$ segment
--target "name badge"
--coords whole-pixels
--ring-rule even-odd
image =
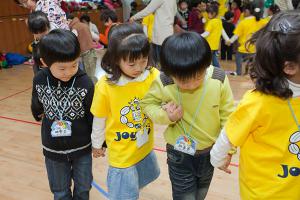
[[[144,128],[144,133],[140,130],[138,131],[136,135],[137,141],[137,146],[138,148],[142,147],[145,143],[147,143],[149,139],[148,130],[149,129]]]
[[[51,127],[51,136],[54,137],[67,137],[71,136],[72,132],[71,129],[71,125],[72,123],[68,121],[62,120],[57,120],[59,121],[54,121]]]
[[[176,143],[174,147],[174,149],[179,151],[193,156],[195,154],[196,150],[196,146],[197,142],[191,138],[188,137],[184,135],[182,135],[177,138]]]

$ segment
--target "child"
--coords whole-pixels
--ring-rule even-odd
[[[147,115],[156,123],[169,125],[164,134],[167,145],[167,159],[169,170],[169,174],[172,185],[173,200],[192,199],[203,200],[207,193],[214,171],[213,166],[209,163],[210,157],[209,152],[226,120],[234,108],[232,92],[230,88],[229,82],[223,70],[210,66],[211,60],[211,55],[210,48],[206,40],[196,33],[192,32],[188,32],[171,36],[165,40],[162,47],[161,62],[163,72],[153,83],[148,93],[141,102],[141,105]]]
[[[299,186],[300,182],[299,176],[300,172],[299,164],[300,162],[299,146],[300,92],[300,80],[299,76],[300,64],[300,13],[297,11],[281,12],[274,16],[266,27],[253,35],[251,43],[255,43],[257,51],[251,71],[251,76],[255,85],[255,89],[246,93],[237,109],[229,118],[216,143],[211,151],[211,162],[215,167],[219,167],[226,172],[230,172],[227,165],[231,162],[227,155],[228,149],[232,146],[240,146],[239,182],[241,199],[262,200],[276,200],[299,200],[300,194]]]
[[[137,12],[137,6],[138,6],[136,2],[134,0],[132,3],[131,1],[130,7],[131,5],[130,17],[135,15]]]
[[[241,0],[233,0],[232,4],[231,5],[231,11],[234,15],[234,18],[232,23],[236,26],[239,21],[241,14],[240,5],[241,7]]]
[[[107,9],[102,12],[101,11],[100,20],[103,24],[104,23],[105,28],[106,26],[105,33],[103,34],[100,33],[99,38],[100,42],[104,45],[107,46],[108,44],[108,35],[110,30],[112,26],[116,25],[118,21],[118,18],[115,12]]]
[[[104,156],[104,150],[101,146],[104,140],[106,140],[109,156],[109,166],[107,180],[109,199],[114,200],[126,199],[135,200],[139,198],[139,190],[156,179],[160,174],[155,154],[153,151],[153,125],[150,119],[144,115],[139,103],[158,74],[158,71],[154,68],[150,69],[147,64],[149,55],[150,47],[147,37],[143,34],[143,30],[141,26],[135,23],[126,23],[114,27],[112,30],[107,51],[102,60],[102,67],[108,74],[97,83],[91,111],[94,116],[92,139],[93,153],[94,157]]]
[[[220,65],[218,61],[218,52],[221,36],[222,36],[225,41],[229,40],[229,39],[226,33],[223,28],[221,19],[217,18],[218,14],[218,6],[214,4],[213,4],[207,8],[207,11],[209,19],[207,26],[205,27],[205,31],[201,36],[206,38],[210,46],[212,55],[212,65],[216,67],[220,67]]]
[[[204,2],[200,0],[197,0],[197,2],[196,0],[192,6],[192,9],[189,16],[188,26],[190,31],[193,31],[199,33],[197,34],[202,34],[204,31],[204,25],[206,21],[206,20],[202,13],[204,13],[206,12],[206,8],[205,6],[205,11],[202,10],[204,9],[202,5]]]
[[[41,11],[45,13],[46,13],[50,23],[51,30],[59,28],[64,29],[69,29],[67,21],[65,12],[62,10],[60,6],[61,0],[15,0],[15,2],[31,10],[32,11]]]
[[[183,23],[178,20],[177,21],[178,24],[182,29],[187,31],[189,27],[188,28],[189,13],[187,0],[180,0],[178,3],[178,12],[183,19],[185,23]]]
[[[77,37],[80,45],[81,53],[80,57],[81,57],[83,65],[84,65],[84,69],[88,76],[92,79],[93,83],[97,83],[97,79],[95,75],[96,66],[97,58],[96,53],[93,47],[93,42],[92,35],[90,31],[89,26],[84,23],[80,22],[80,20],[76,17],[70,14],[67,17],[70,23],[69,24],[70,29]]]
[[[75,35],[69,31],[60,29],[56,29],[43,37],[39,43],[41,62],[48,67],[43,69],[34,77],[33,84],[31,109],[34,117],[37,121],[42,120],[42,142],[49,183],[51,191],[54,195],[54,199],[77,199],[88,200],[92,181],[91,133],[93,117],[90,111],[94,89],[93,83],[85,73],[78,68],[78,60],[80,53],[80,45]],[[74,188],[73,192],[71,191],[72,179],[74,184]]]
[[[235,28],[234,24],[232,23],[233,21],[234,15],[232,12],[228,11],[225,14],[223,21],[222,19],[222,24],[225,31],[229,38],[233,36],[233,32]],[[224,39],[222,39],[221,42],[221,60],[232,60],[232,57],[233,49],[232,45],[228,46],[226,44]]]
[[[92,35],[93,40],[97,42],[98,42],[99,38],[99,32],[97,26],[91,22],[89,15],[85,14],[84,14],[80,17],[80,21],[83,23],[87,24],[89,27],[90,31]]]
[[[248,59],[252,57],[254,55],[255,51],[255,46],[250,46],[246,47],[246,41],[256,32],[262,28],[265,24],[261,19],[260,16],[260,9],[258,8],[254,8],[253,5],[247,5],[244,7],[244,11],[245,19],[240,22],[234,31],[234,36],[232,36],[230,40],[226,43],[229,45],[233,44],[238,38],[238,40],[239,45],[238,50],[236,53],[236,74],[238,75],[242,75],[242,65],[243,59]],[[246,72],[247,74],[247,70],[246,68]]]
[[[34,62],[33,67],[34,76],[40,69],[41,69],[42,65],[40,61],[39,48],[38,49],[40,39],[49,32],[50,28],[50,23],[48,19],[46,14],[41,11],[35,11],[31,13],[30,12],[28,19],[28,25],[29,31],[33,34],[34,38],[34,40],[32,44],[32,54]]]

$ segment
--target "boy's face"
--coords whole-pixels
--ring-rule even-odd
[[[205,71],[201,73],[199,73],[196,77],[186,80],[181,80],[175,77],[172,77],[175,83],[178,87],[180,90],[185,91],[192,91],[198,88],[203,83],[205,75]]]
[[[216,17],[216,13],[208,13],[208,18],[211,19],[215,18]]]
[[[233,2],[232,4],[232,8],[235,9],[237,8],[237,6],[236,2]]]
[[[185,2],[181,2],[180,6],[179,4],[180,10],[187,10],[188,6],[189,5]]]
[[[51,65],[50,70],[53,76],[58,79],[64,82],[66,82],[68,81],[77,73],[78,69],[78,59],[76,59],[76,60],[68,62],[56,62]]]
[[[145,58],[141,58],[137,59],[134,61],[125,60],[121,59],[121,61],[119,65],[122,72],[122,73],[128,77],[133,78],[135,78],[141,75],[145,70],[148,64],[148,57],[143,57]]]
[[[109,26],[113,24],[112,20],[109,18],[108,19],[104,24],[105,26]]]
[[[207,8],[206,3],[202,2],[197,5],[197,10],[198,8],[201,12],[205,12]]]

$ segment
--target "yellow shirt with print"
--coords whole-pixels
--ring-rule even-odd
[[[222,31],[223,28],[221,19],[217,18],[214,18],[209,20],[206,27],[205,26],[205,31],[209,32],[209,34],[206,38],[210,46],[211,50],[217,50],[219,49],[219,45],[221,37]]]
[[[231,143],[236,146],[240,146],[240,166],[239,170],[240,190],[241,200],[300,200],[300,154],[299,150],[300,142],[300,132],[294,120],[287,101],[271,95],[263,94],[259,92],[251,91],[245,94],[245,95],[237,109],[229,118],[225,126],[226,133]],[[298,120],[300,119],[300,98],[291,99],[291,104]]]
[[[154,22],[154,14],[151,14],[143,18],[142,23],[143,25],[147,27],[147,35],[150,42],[152,41],[153,26]]]
[[[237,35],[239,44],[238,51],[242,53],[255,53],[255,47],[254,45],[250,45],[247,49],[245,46],[246,42],[250,39],[253,34],[259,30],[265,25],[263,21],[262,20],[258,21],[256,21],[255,17],[251,16],[251,17],[246,18],[239,23],[234,31],[234,35]]]
[[[119,168],[126,168],[134,165],[143,159],[147,155],[150,153],[153,148],[153,124],[151,120],[145,116],[140,107],[139,103],[149,89],[151,84],[158,74],[158,70],[153,68],[146,79],[140,82],[130,82],[122,86],[109,83],[106,76],[99,80],[95,87],[95,92],[91,109],[93,115],[99,118],[106,118],[105,139],[108,147],[109,163],[111,166]],[[136,135],[139,130],[144,134],[148,134],[149,136],[148,142],[139,148],[138,149]]]

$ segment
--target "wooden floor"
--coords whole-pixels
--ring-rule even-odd
[[[0,200],[40,200],[53,199],[49,189],[41,146],[40,131],[40,125],[35,122],[30,111],[30,106],[32,79],[33,74],[31,66],[21,65],[8,69],[0,70]],[[239,200],[238,183],[238,165],[238,156],[233,157],[233,174],[228,175],[216,169],[214,177],[206,200]],[[156,151],[161,170],[161,176],[154,182],[141,191],[140,199],[145,200],[171,200],[171,188],[167,170],[166,157],[166,153],[161,151]],[[91,200],[96,200],[106,199],[104,195],[107,192],[106,183],[107,161],[104,157],[99,159],[94,159],[93,168],[94,181],[97,187],[93,187],[91,191]],[[244,92],[248,89],[252,87],[251,80],[247,77],[237,77],[229,76],[236,101],[240,100]],[[165,127],[159,126],[155,126],[155,147],[159,149],[164,149],[165,145],[162,134]],[[221,64],[227,70],[232,70],[235,63],[227,62]]]

